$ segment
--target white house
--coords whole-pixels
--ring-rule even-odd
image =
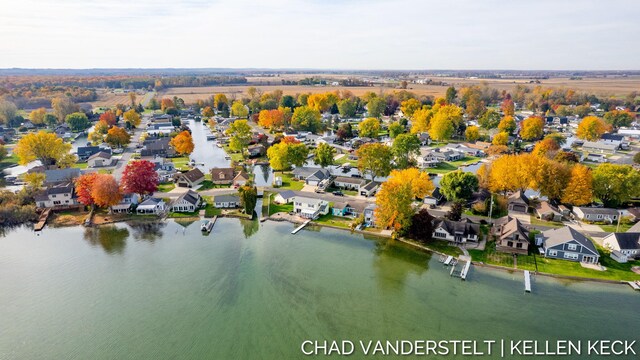
[[[215,196],[213,201],[216,208],[235,208],[240,207],[240,199],[238,195],[219,195]]]
[[[40,191],[33,196],[37,207],[40,208],[63,208],[71,206],[77,206],[79,203],[75,194],[73,183],[69,182],[52,186]]]
[[[153,214],[158,215],[164,213],[167,209],[167,205],[164,200],[160,198],[150,197],[138,205],[136,210],[138,214]]]
[[[293,199],[294,205],[294,212],[300,216],[311,219],[315,219],[322,215],[328,214],[329,210],[329,205],[327,201],[320,199],[311,198],[305,197],[297,196]]]
[[[87,161],[88,165],[88,167],[100,167],[111,166],[113,162],[112,160],[112,156],[111,154],[106,152],[101,151],[99,152],[94,154],[89,157]]]
[[[124,194],[119,204],[117,204],[110,207],[112,213],[130,213],[132,205],[137,205],[141,197],[137,194],[133,193]]]
[[[480,229],[479,225],[473,223],[467,219],[464,221],[452,221],[444,219],[436,222],[436,226],[434,230],[433,237],[435,238],[457,243],[465,243],[469,241],[478,242],[479,239]]]
[[[349,177],[343,176],[338,176],[334,179],[333,183],[335,187],[343,189],[354,190],[359,191],[361,187],[367,183],[367,180],[360,178]]]
[[[600,222],[607,222],[611,223],[617,221],[619,215],[618,211],[614,209],[604,208],[580,207],[573,207],[573,213],[576,218],[583,221]]]
[[[285,190],[275,195],[274,200],[275,203],[282,204],[287,204],[292,202],[296,196],[294,192],[290,190]]]
[[[200,206],[201,202],[201,196],[196,192],[192,190],[188,190],[188,191],[179,196],[173,203],[171,207],[171,211],[176,212],[193,212],[197,210]]]
[[[608,249],[613,251],[617,251],[626,256],[630,260],[640,258],[640,233],[636,232],[636,233],[625,232],[627,233],[612,233],[607,236],[603,240],[603,246]]]

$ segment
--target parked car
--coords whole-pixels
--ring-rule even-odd
[[[337,190],[339,191],[335,191],[332,193],[336,196],[344,196],[344,195],[341,191]]]

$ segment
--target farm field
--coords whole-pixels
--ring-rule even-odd
[[[89,102],[94,108],[99,107],[114,107],[118,104],[129,104],[130,102],[128,94],[124,93],[115,93],[102,89],[97,89],[98,96],[98,100],[91,102]],[[136,94],[138,103],[147,97],[144,95]]]

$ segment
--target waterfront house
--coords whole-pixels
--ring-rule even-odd
[[[617,251],[624,255],[628,260],[632,260],[640,258],[640,232],[628,232],[624,233],[611,233],[603,239],[603,246],[608,249],[613,251]]]
[[[609,144],[613,145],[618,149],[625,147],[624,136],[619,134],[605,133],[607,134],[602,134],[599,141],[605,144]]]
[[[600,255],[593,243],[586,237],[571,227],[565,226],[561,228],[551,229],[547,230],[536,236],[536,242],[542,246],[545,257],[559,259],[588,263],[598,263]]]
[[[76,178],[80,176],[81,172],[79,168],[66,168],[64,169],[58,169],[44,170],[45,178],[45,184],[67,183],[72,181]]]
[[[102,167],[111,166],[113,162],[112,155],[109,153],[102,151],[99,152],[94,154],[90,156],[87,160],[88,167],[96,168],[97,167]]]
[[[334,178],[333,183],[335,187],[343,189],[359,191],[362,186],[366,185],[367,181],[365,179],[359,178],[350,177],[342,176],[338,176]]]
[[[328,214],[329,210],[329,206],[328,202],[322,199],[318,199],[299,196],[296,196],[293,201],[294,205],[294,212],[298,215],[305,218],[311,219],[315,219],[322,215]]]
[[[464,154],[460,152],[449,149],[436,148],[432,153],[434,157],[435,158],[440,161],[448,162],[461,160],[464,156]]]
[[[160,215],[164,213],[167,209],[167,204],[162,198],[150,197],[143,201],[137,206],[136,211],[139,214],[151,214]]]
[[[361,187],[359,191],[360,195],[368,197],[373,196],[379,187],[380,183],[373,181],[368,182],[365,186]]]
[[[180,195],[173,203],[171,207],[171,211],[176,212],[193,212],[197,210],[200,206],[201,202],[201,196],[196,192],[192,190],[188,190],[188,191]]]
[[[213,200],[215,208],[235,208],[240,207],[240,199],[238,195],[216,195]]]
[[[607,222],[612,223],[618,220],[619,213],[617,210],[608,208],[582,207],[573,207],[573,213],[574,217],[582,221],[597,222]]]
[[[429,205],[436,206],[446,201],[446,198],[441,194],[440,189],[439,187],[435,187],[435,188],[430,195],[425,196],[424,200],[423,200],[425,204]]]
[[[173,162],[167,159],[161,158],[157,158],[152,160],[154,164],[154,169],[158,175],[159,181],[163,183],[171,181],[174,177],[176,173],[175,166]]]
[[[34,198],[37,208],[63,209],[80,206],[74,190],[74,186],[72,182],[66,182],[46,187],[45,189],[41,190],[34,195]]]
[[[249,145],[247,149],[249,157],[259,157],[264,155],[265,153],[265,147],[261,144],[256,144],[254,145]]]
[[[542,220],[550,221],[554,221],[558,222],[562,220],[562,213],[558,209],[553,206],[547,201],[541,201],[535,208],[536,216]]]
[[[205,176],[199,168],[195,168],[185,173],[179,173],[175,175],[175,182],[178,187],[185,187],[192,188],[200,184],[204,180]]]
[[[118,204],[111,206],[110,209],[112,213],[130,213],[133,206],[138,204],[140,197],[138,194],[132,193],[124,194],[121,200]]]
[[[332,215],[336,216],[347,217],[349,214],[349,204],[346,202],[334,202],[334,203],[331,209]]]
[[[375,215],[375,210],[378,206],[375,204],[367,204],[363,211],[364,218],[364,222],[365,226],[372,227],[376,226],[375,225],[376,220]]]
[[[168,157],[172,157],[176,156],[175,150],[169,143],[171,139],[168,137],[163,137],[155,139],[148,139],[143,142],[143,147],[141,150],[141,156],[153,156]]]
[[[428,151],[420,152],[422,153],[418,156],[417,156],[416,160],[418,167],[423,168],[430,168],[437,167],[440,162],[439,158],[435,156],[433,151],[429,150]]]
[[[274,196],[274,202],[278,204],[287,204],[292,202],[296,195],[295,194],[292,190],[284,190]]]
[[[216,184],[229,185],[233,183],[233,178],[235,177],[235,173],[234,168],[210,168],[211,179],[212,183]]]
[[[236,187],[243,186],[251,179],[246,171],[242,170],[235,176],[233,180],[233,185]]]
[[[480,228],[478,224],[472,223],[468,218],[461,221],[453,221],[445,219],[440,220],[434,220],[434,227],[433,238],[438,239],[445,240],[456,243],[465,243],[469,241],[475,242],[479,241],[480,235]]]
[[[526,196],[523,191],[517,191],[508,197],[508,210],[511,214],[511,212],[523,214],[527,214],[529,211],[529,200]]]
[[[597,154],[589,153],[585,156],[584,155],[583,161],[587,161],[599,163],[603,163],[608,162],[608,160],[606,156],[601,154]]]
[[[506,216],[496,220],[493,225],[492,230],[492,235],[494,235],[496,243],[496,250],[501,252],[522,254],[526,255],[528,253],[529,243],[529,232],[516,217]]]

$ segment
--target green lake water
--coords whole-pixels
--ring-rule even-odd
[[[26,228],[9,230],[0,239],[0,359],[303,359],[300,346],[304,340],[399,340],[528,339],[541,340],[638,339],[640,331],[640,295],[626,286],[534,278],[532,294],[524,294],[522,273],[510,273],[473,267],[467,281],[450,277],[446,268],[431,256],[397,244],[331,229],[308,229],[291,236],[292,224],[247,222],[220,218],[209,236],[201,235],[198,223],[161,223],[121,224],[93,229],[76,228],[47,228],[39,235]],[[361,352],[349,358],[363,358]]]

